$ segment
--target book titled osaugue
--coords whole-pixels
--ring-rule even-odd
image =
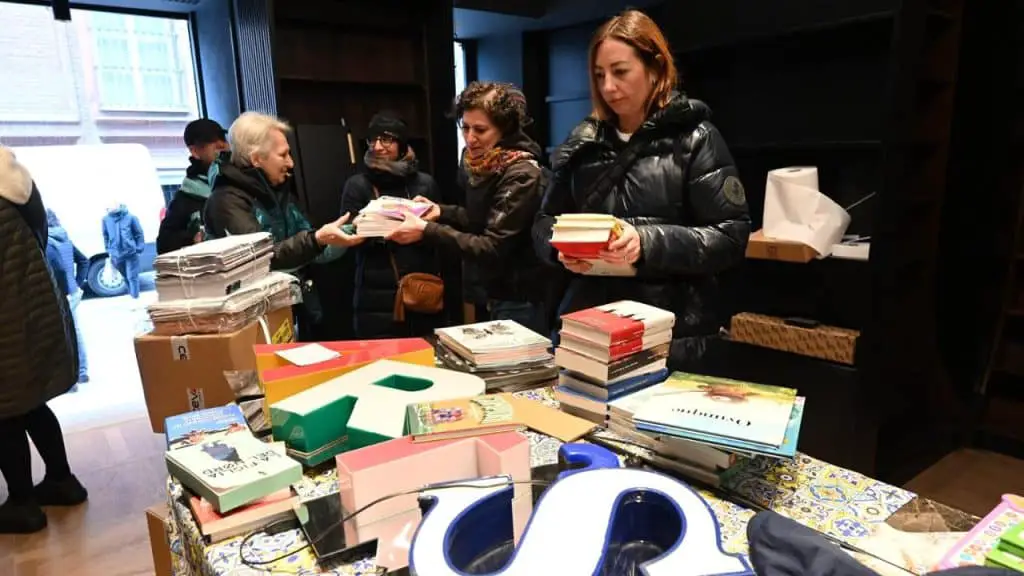
[[[656,396],[639,407],[634,415],[634,421],[651,423],[664,427],[694,431],[776,447],[782,444],[796,397],[796,391],[792,389],[684,373],[674,373],[663,384]]]

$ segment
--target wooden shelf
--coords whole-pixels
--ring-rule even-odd
[[[339,33],[316,28],[308,29],[280,28],[274,34],[277,75],[283,78],[300,78],[342,82],[376,84],[417,84],[425,82],[422,52],[418,37],[409,36],[399,39],[364,33]]]

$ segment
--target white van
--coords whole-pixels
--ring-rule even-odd
[[[155,243],[165,202],[155,165],[147,148],[140,144],[104,144],[59,146],[13,147],[16,157],[30,172],[39,189],[44,205],[55,212],[72,241],[90,260],[87,288],[98,296],[116,296],[128,291],[126,282],[110,263],[103,241],[102,220],[110,208],[123,204],[138,218],[143,229],[146,245],[140,264],[140,270],[150,270],[155,253]]]

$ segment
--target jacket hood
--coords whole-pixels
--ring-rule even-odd
[[[15,159],[13,152],[6,148],[0,146],[0,197],[18,205],[25,205],[31,197],[33,186],[31,175],[26,168]]]
[[[521,129],[513,134],[503,137],[496,146],[504,149],[524,151],[534,156],[537,160],[541,160],[543,152],[539,144],[527,135]]]
[[[653,133],[683,134],[694,130],[701,122],[711,119],[711,108],[700,100],[689,99],[686,95],[676,92],[665,106],[651,114],[634,134],[633,138]],[[552,167],[557,169],[567,164],[578,151],[593,144],[608,143],[614,136],[615,126],[608,122],[589,117],[575,127],[565,142],[556,149],[552,155]]]
[[[68,241],[68,234],[65,229],[59,226],[49,226],[48,229],[48,236],[50,240],[56,243],[64,243]]]
[[[223,187],[231,187],[236,188],[251,196],[267,206],[273,205],[277,201],[273,194],[274,190],[269,183],[260,169],[253,167],[242,168],[230,162],[218,161],[216,165],[216,174],[212,189],[219,189]],[[287,180],[283,186],[289,185]]]

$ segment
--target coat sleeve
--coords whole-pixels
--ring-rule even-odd
[[[458,253],[463,257],[482,265],[501,266],[512,250],[515,237],[525,230],[529,230],[535,218],[543,194],[540,168],[534,164],[525,162],[509,168],[496,184],[497,188],[483,233],[476,234],[459,231],[450,226],[432,222],[428,223],[424,231],[424,238],[435,242],[447,250]]]
[[[146,242],[145,241],[144,231],[138,218],[133,215],[132,217],[131,224],[133,237],[135,241],[135,249],[137,254],[140,254],[144,251]]]
[[[551,265],[562,266],[558,259],[558,251],[550,244],[555,217],[562,214],[575,212],[576,208],[571,195],[571,188],[569,184],[570,174],[568,167],[563,166],[555,171],[545,192],[532,229],[532,236],[536,253],[543,262]]]
[[[712,124],[705,122],[700,125],[691,137],[695,142],[692,148],[684,199],[692,214],[693,226],[666,224],[641,224],[636,226],[641,242],[641,257],[637,264],[639,274],[692,274],[701,275],[716,274],[737,264],[744,256],[750,232],[750,218],[743,188],[731,155],[722,136]]]
[[[194,234],[190,233],[189,226],[191,215],[181,200],[176,196],[171,202],[163,219],[160,224],[156,245],[157,253],[163,254],[177,250],[193,244]]]
[[[264,232],[264,230],[252,211],[251,201],[227,190],[220,190],[211,195],[206,206],[206,221],[212,236],[217,237]],[[271,269],[276,270],[293,270],[308,264],[321,255],[323,249],[316,240],[315,232],[307,229],[274,244]]]
[[[437,221],[440,224],[449,226],[459,230],[464,230],[468,229],[469,225],[468,215],[464,207],[456,205],[443,205],[439,205],[440,211]]]

